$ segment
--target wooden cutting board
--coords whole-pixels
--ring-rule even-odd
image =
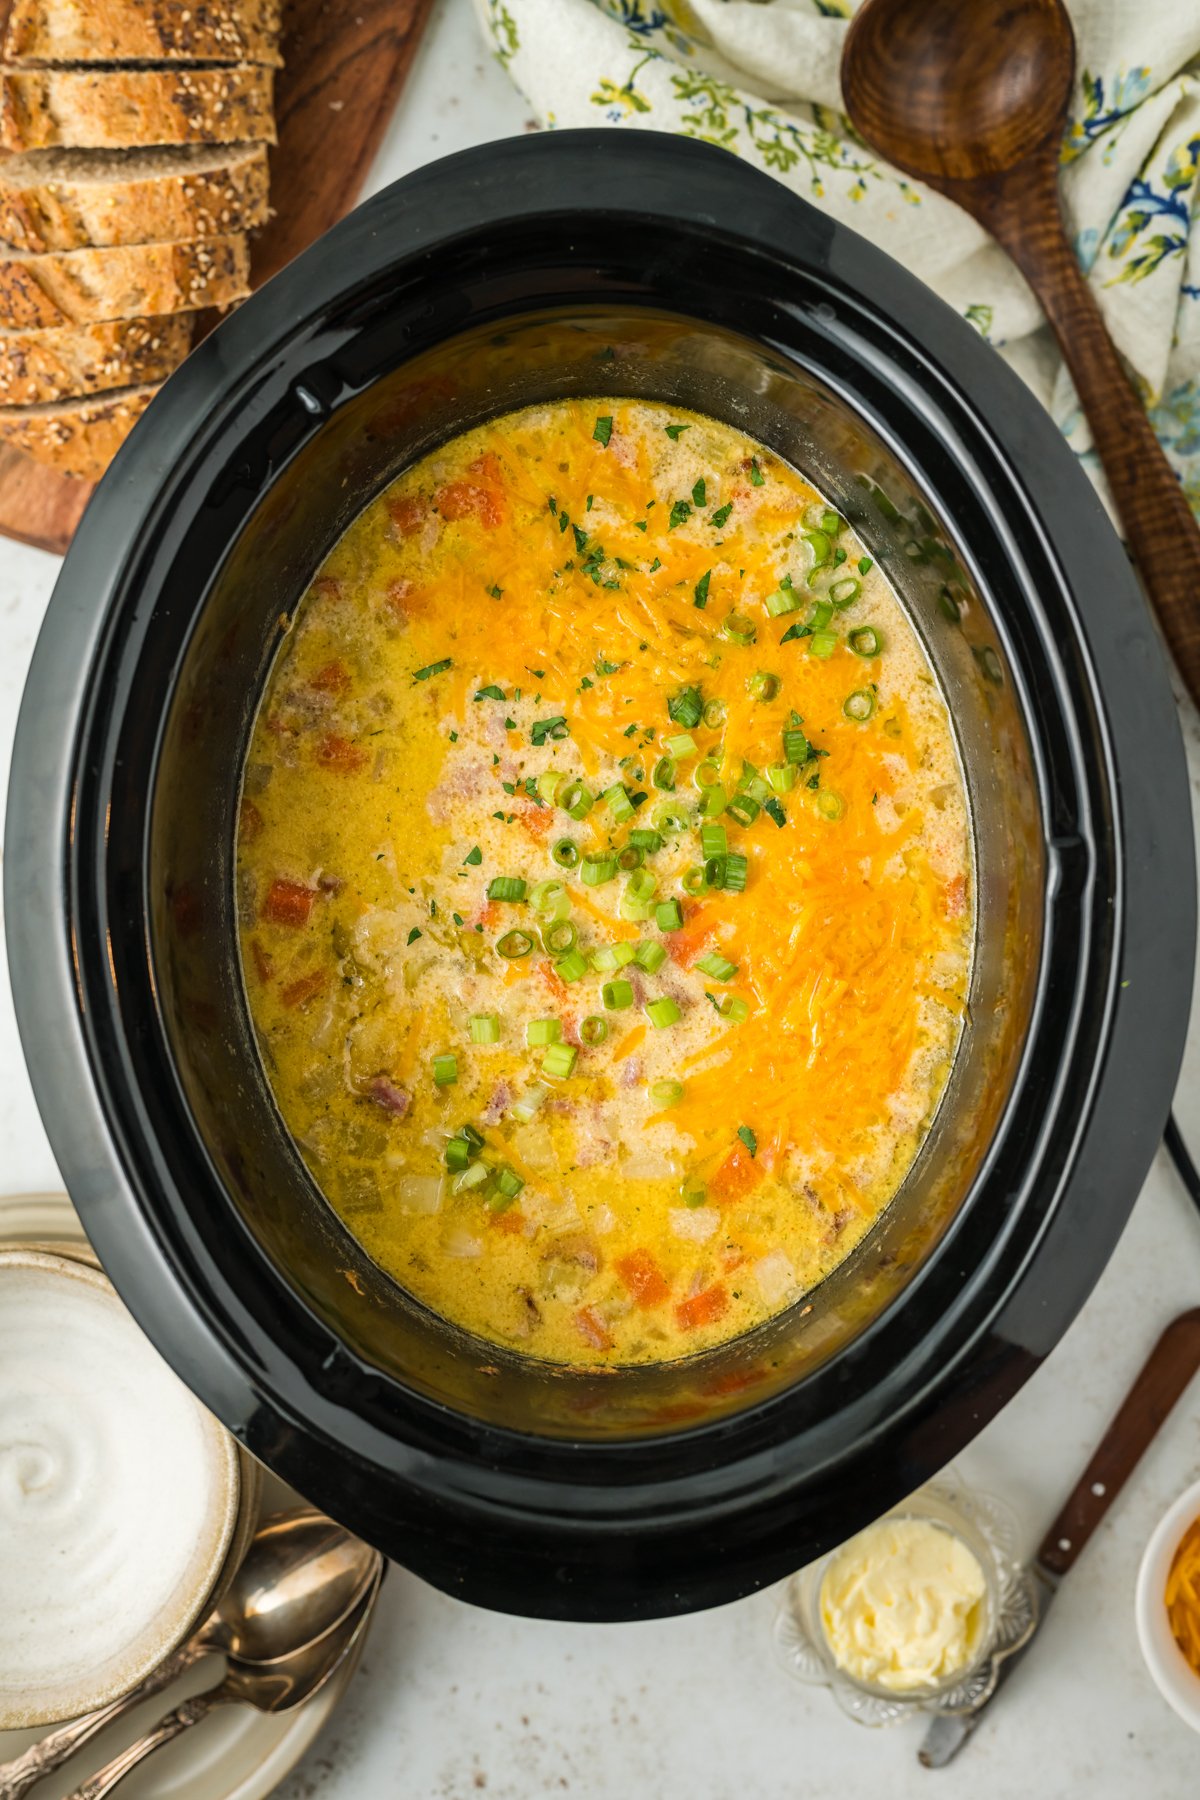
[[[271,152],[271,221],[251,242],[251,282],[258,287],[353,207],[373,160],[409,70],[435,0],[283,0],[283,64],[276,81],[277,147]],[[68,546],[94,487],[36,463],[22,453],[0,445],[0,534],[62,555]]]

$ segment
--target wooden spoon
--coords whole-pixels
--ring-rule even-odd
[[[985,226],[1022,270],[1054,330],[1086,414],[1131,549],[1186,686],[1200,705],[1200,529],[1118,356],[1063,227],[1057,181],[1060,147],[1074,76],[1076,44],[1062,0],[866,0],[850,25],[843,52],[842,81],[846,112],[863,139],[887,161],[945,195]]]

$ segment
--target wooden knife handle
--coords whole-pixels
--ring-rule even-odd
[[[1070,1570],[1162,1425],[1200,1367],[1200,1310],[1198,1306],[1178,1316],[1163,1332],[1080,1479],[1047,1534],[1038,1553],[1038,1562],[1050,1573],[1060,1577]]]

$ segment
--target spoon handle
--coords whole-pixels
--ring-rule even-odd
[[[209,1651],[202,1644],[187,1644],[161,1664],[134,1689],[104,1707],[80,1717],[52,1731],[15,1758],[0,1764],[0,1800],[20,1800],[33,1786],[62,1765],[77,1751],[143,1701],[160,1692]]]
[[[1072,376],[1135,561],[1181,675],[1194,700],[1200,705],[1200,526],[1152,428],[1113,343],[1066,234],[1061,215],[1055,164],[1039,158],[1035,165],[1022,165],[1021,179],[978,184],[971,208],[1019,265],[1046,314]]]
[[[113,1758],[70,1794],[66,1800],[104,1800],[134,1768],[157,1750],[199,1722],[219,1705],[238,1699],[238,1694],[225,1680],[215,1687],[185,1700],[162,1718],[157,1725]]]

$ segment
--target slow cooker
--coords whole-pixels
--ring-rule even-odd
[[[670,1614],[734,1598],[823,1553],[946,1463],[1012,1395],[1059,1339],[1101,1272],[1142,1183],[1168,1112],[1188,1018],[1195,925],[1190,808],[1180,736],[1160,642],[1120,546],[1076,461],[1034,399],[973,330],[898,265],[726,152],[663,135],[580,131],[499,142],[419,170],[362,207],[223,323],[164,387],[89,506],[51,601],[24,697],[12,770],[4,872],[9,952],[19,1022],[38,1101],[68,1187],[112,1280],[163,1356],[255,1455],[336,1518],[446,1591],[498,1609],[591,1620]],[[905,600],[948,697],[969,794],[980,918],[969,1014],[949,1089],[913,1171],[875,1230],[829,1280],[778,1319],[725,1348],[659,1367],[583,1372],[531,1362],[471,1338],[428,1313],[372,1265],[317,1192],[275,1111],[251,1030],[236,961],[232,846],[239,773],[256,703],[291,610],[329,546],[380,487],[448,434],[534,400],[588,394],[651,395],[724,418],[797,465],[850,520]]]

